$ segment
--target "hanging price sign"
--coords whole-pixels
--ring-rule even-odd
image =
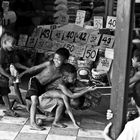
[[[66,43],[64,47],[69,50],[70,54],[73,55],[74,53],[75,48],[75,44],[73,44],[67,43],[67,45]]]
[[[48,40],[46,41],[44,41],[44,43],[42,47],[43,50],[47,51],[51,51],[52,49],[52,41]]]
[[[101,57],[99,60],[99,62],[96,69],[98,72],[98,70],[101,71],[99,70],[109,71],[109,70],[111,66],[112,60],[104,57]]]
[[[85,48],[86,50],[86,45],[79,45],[75,44],[75,49],[73,55],[77,57],[83,57],[84,56]]]
[[[83,32],[79,32],[79,33],[75,35],[75,42],[78,43],[82,44],[86,44],[89,37],[89,33]]]
[[[106,28],[112,29],[115,29],[116,27],[116,17],[110,16],[107,17]]]
[[[18,46],[26,46],[27,38],[28,40],[28,35],[21,34],[19,35]]]
[[[87,60],[95,61],[96,59],[97,54],[98,52],[98,48],[94,47],[96,46],[91,45],[87,45],[84,56],[84,59],[89,59]]]
[[[101,41],[100,46],[105,47],[112,48],[114,43],[115,37],[115,36],[104,34],[102,37]]]
[[[44,28],[41,33],[40,38],[44,38],[48,40],[50,39],[51,31],[50,29]]]
[[[97,46],[99,42],[101,35],[102,34],[97,34],[91,33],[88,39],[88,40],[87,44],[96,45]]]
[[[35,47],[38,51],[39,48],[39,50],[43,50],[43,46],[45,41],[43,38],[39,38],[41,39],[38,39]]]
[[[59,30],[55,29],[57,30],[53,30],[52,35],[51,39],[52,37],[52,40],[61,41],[63,36],[64,31],[63,30]]]
[[[75,24],[80,26],[83,27],[85,18],[86,11],[82,10],[77,10],[76,19]]]
[[[103,27],[103,17],[99,16],[94,16],[94,28],[98,29],[102,29]]]
[[[28,39],[27,43],[27,47],[31,48],[35,47],[35,45],[38,39],[37,37],[31,37],[31,35]]]
[[[34,29],[32,35],[30,36],[35,37],[36,37],[40,38],[41,32],[42,34],[42,30],[43,28],[42,27],[38,27]]]

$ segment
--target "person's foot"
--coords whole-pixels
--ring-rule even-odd
[[[8,109],[8,110],[2,112],[4,112],[6,116],[19,117],[19,115],[15,112],[13,110]]]
[[[75,123],[74,122],[74,126],[77,128],[80,128],[79,124]]]
[[[40,131],[45,130],[45,128],[37,125],[36,124],[32,124],[30,129],[32,130],[36,130]]]
[[[59,123],[53,123],[52,126],[62,128],[66,128],[67,126],[67,125]]]

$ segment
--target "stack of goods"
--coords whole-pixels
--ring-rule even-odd
[[[80,4],[81,4],[80,0],[68,0],[68,11],[69,19],[69,23],[74,23],[76,18],[77,10],[81,9],[80,8]]]
[[[67,0],[55,0],[54,5],[55,3],[55,8],[54,6],[55,12],[54,16],[55,22],[55,23],[65,25],[63,24],[67,24],[68,20],[68,18],[67,11],[68,11],[67,4]]]

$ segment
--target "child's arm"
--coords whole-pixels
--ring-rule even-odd
[[[129,83],[130,85],[138,81],[139,79],[140,81],[140,71],[136,72],[134,76],[130,78]]]
[[[64,94],[71,98],[79,98],[80,97],[89,91],[93,89],[93,87],[86,87],[82,90],[78,92],[74,93],[73,93],[67,88],[63,85],[61,84],[59,84],[59,88],[61,89]]]
[[[40,65],[34,66],[30,68],[29,68],[23,72],[19,75],[20,78],[24,75],[28,73],[32,73],[38,71],[40,69],[44,68],[49,65],[50,62],[46,62],[41,64]]]

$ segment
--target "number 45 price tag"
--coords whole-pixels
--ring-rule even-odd
[[[107,17],[106,28],[112,29],[115,29],[116,27],[116,17],[110,16]]]

